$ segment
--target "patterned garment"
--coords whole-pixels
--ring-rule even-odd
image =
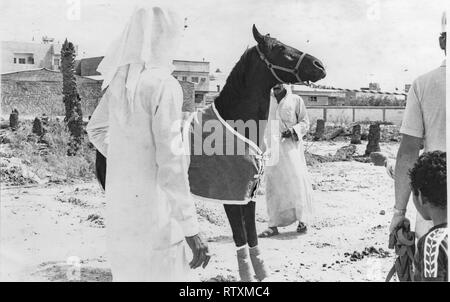
[[[414,281],[448,281],[448,256],[447,252],[448,246],[448,235],[447,224],[445,223],[434,227],[424,236],[420,238],[417,247],[417,253],[415,259],[415,274]]]

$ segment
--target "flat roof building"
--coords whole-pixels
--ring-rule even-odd
[[[43,38],[43,43],[12,41],[1,41],[1,73],[38,69],[39,68],[45,68],[49,70],[59,70],[61,65],[61,52],[62,44],[58,43],[53,43],[53,39]],[[75,44],[75,50],[77,54],[77,47]]]

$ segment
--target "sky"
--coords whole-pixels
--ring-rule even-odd
[[[179,8],[180,13],[187,18],[188,28],[185,32],[181,49],[177,59],[207,61],[211,63],[211,72],[219,68],[226,73],[230,71],[247,47],[255,46],[251,28],[254,23],[262,34],[268,33],[284,43],[311,54],[324,62],[328,76],[317,84],[346,88],[356,88],[367,87],[369,82],[378,82],[383,90],[403,89],[405,84],[411,83],[417,76],[439,66],[444,58],[444,53],[439,49],[438,38],[441,28],[441,15],[446,8],[448,0],[194,0],[171,0],[170,4]],[[121,31],[135,7],[144,4],[148,5],[153,1],[129,0],[0,0],[0,41],[37,41],[43,36],[54,37],[57,42],[67,38],[79,46],[79,57],[103,56],[110,43]]]

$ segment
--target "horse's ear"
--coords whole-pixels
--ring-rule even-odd
[[[253,23],[253,27],[252,30],[255,41],[259,44],[263,44],[264,42],[264,38],[259,32],[254,24]]]

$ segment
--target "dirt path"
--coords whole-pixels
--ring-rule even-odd
[[[316,194],[315,209],[316,216],[305,235],[298,235],[295,231],[295,225],[281,229],[282,235],[260,241],[266,261],[274,275],[274,279],[284,281],[383,281],[394,260],[392,252],[388,255],[382,251],[387,251],[388,228],[393,202],[393,182],[387,175],[384,168],[352,161],[320,164],[311,169]],[[84,281],[111,281],[106,257],[105,226],[103,219],[105,208],[105,198],[96,182],[67,186],[56,186],[2,189],[0,215],[2,270],[1,281],[38,281],[42,280],[61,281],[80,279]],[[199,270],[201,280],[237,280],[237,267],[231,233],[222,207],[217,205],[197,203],[202,230],[209,243],[213,256],[209,266],[204,270]],[[260,232],[266,227],[266,211],[263,198],[259,197],[257,205],[257,227]],[[350,260],[349,254],[371,248],[363,258]],[[333,152],[339,147],[339,143],[327,149],[321,143],[312,147]],[[384,145],[382,150],[395,155],[396,146]]]

